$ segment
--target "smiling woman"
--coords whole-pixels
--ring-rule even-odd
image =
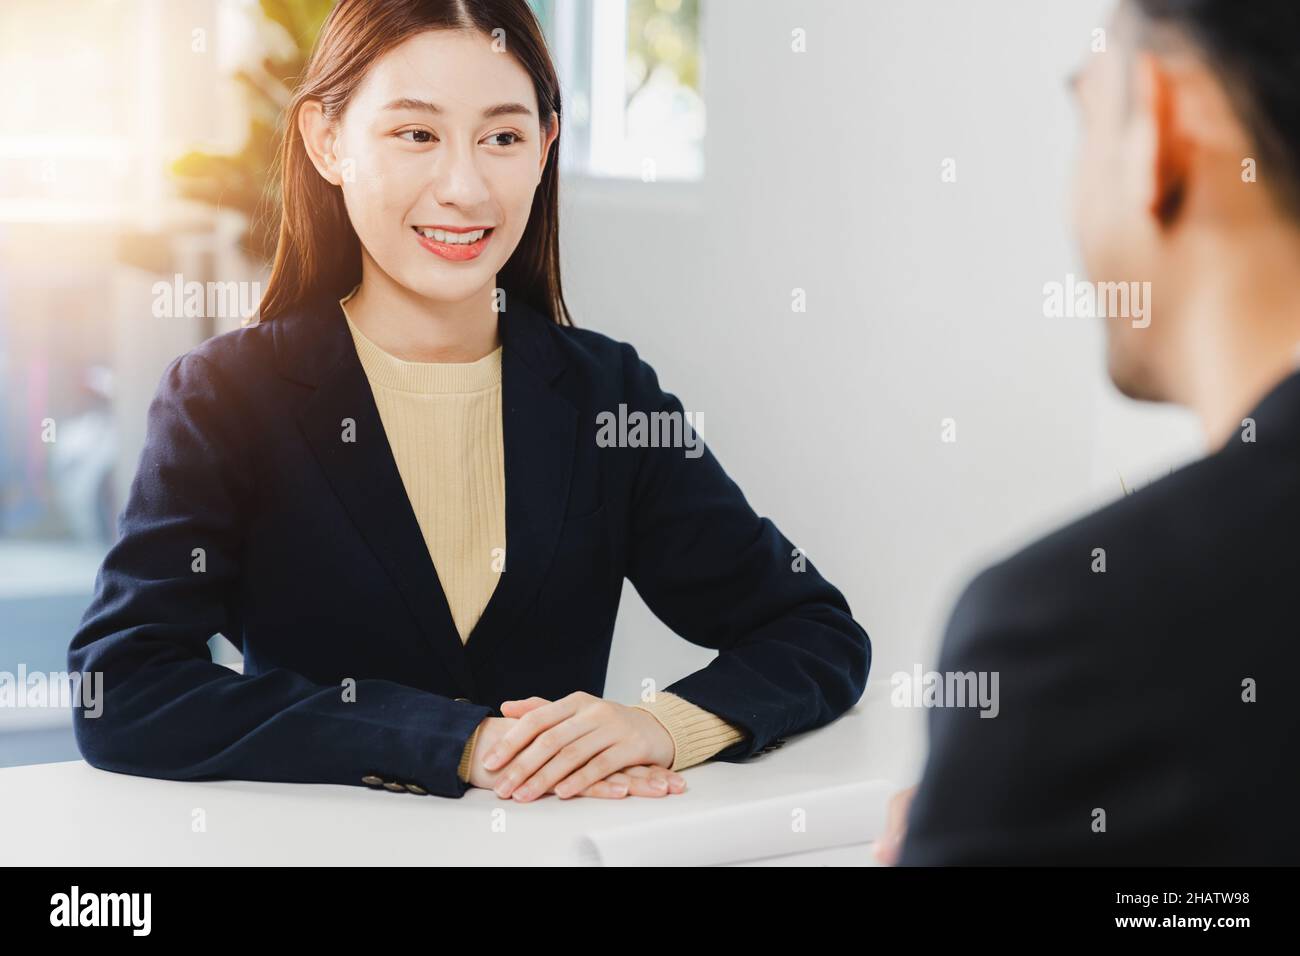
[[[148,437],[121,526],[69,655],[72,669],[105,672],[103,717],[75,719],[82,755],[107,770],[183,779],[222,777],[354,784],[459,797],[471,786],[494,789],[500,798],[662,796],[685,789],[679,770],[712,758],[738,761],[834,720],[862,696],[871,646],[843,598],[746,499],[705,445],[602,441],[598,431],[615,409],[631,420],[676,421],[687,414],[630,345],[573,326],[561,292],[558,244],[559,87],[537,24],[523,0],[342,0],[328,19],[286,123],[282,220],[276,261],[258,325],[217,336],[169,364],[150,409]],[[624,578],[667,625],[690,642],[720,651],[714,662],[631,707],[601,697]],[[205,642],[218,630],[244,651],[243,675],[211,662]]]
[[[557,164],[550,159],[560,131],[560,87],[535,18],[524,3],[451,2],[428,4],[340,3],[325,27],[305,77],[286,114],[300,135],[286,135],[281,157],[284,180],[280,243],[262,312],[264,321],[319,293],[340,297],[362,280],[362,269],[384,263],[355,302],[354,313],[364,316],[376,282],[409,290],[430,301],[461,304],[482,314],[483,296],[496,286],[531,298],[530,304],[557,321],[570,322],[559,281]],[[451,248],[447,233],[486,232],[472,249]],[[472,267],[445,267],[426,252],[451,262],[474,262]],[[444,234],[422,242],[435,229]]]
[[[560,309],[558,259],[545,245],[546,211],[532,224],[536,234],[524,241],[533,201],[559,128],[556,96],[548,91],[554,76],[535,84],[519,61],[497,49],[497,41],[473,28],[419,32],[401,42],[371,67],[342,110],[331,115],[322,99],[305,99],[298,114],[301,142],[321,179],[341,189],[350,222],[360,241],[363,285],[353,309],[364,329],[374,300],[400,288],[463,314],[490,317],[495,278],[518,247],[540,246],[535,266],[544,277],[548,258],[557,270],[549,280]],[[448,76],[477,77],[472,92],[449,89]],[[422,90],[439,90],[441,102],[419,96]],[[527,288],[540,278],[536,273],[521,277]]]

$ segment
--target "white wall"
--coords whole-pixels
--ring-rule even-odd
[[[562,233],[567,294],[578,323],[632,342],[689,410],[702,411],[709,444],[761,514],[769,515],[843,592],[875,642],[874,679],[934,661],[950,604],[973,570],[1072,515],[1121,494],[1119,476],[1132,488],[1198,452],[1195,425],[1183,412],[1138,407],[1117,397],[1104,377],[1101,330],[1093,320],[1043,318],[1043,285],[1082,272],[1067,226],[1068,190],[1076,117],[1064,85],[1109,10],[1109,2],[1021,0],[707,0],[706,11],[707,170],[698,187],[566,181]],[[631,701],[645,675],[667,683],[712,658],[675,637],[647,611],[628,586],[606,694]],[[957,444],[940,443],[940,422],[957,420]],[[791,29],[807,30],[807,53],[790,52]],[[807,290],[808,312],[791,313],[791,289]],[[940,182],[945,157],[957,159],[957,183]]]

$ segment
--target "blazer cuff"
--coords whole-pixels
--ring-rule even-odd
[[[631,705],[650,713],[664,726],[674,741],[675,753],[671,770],[676,771],[701,763],[745,737],[745,731],[708,711],[670,692],[659,691],[654,701]]]

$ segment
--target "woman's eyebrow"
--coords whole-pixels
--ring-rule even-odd
[[[393,100],[384,106],[383,110],[413,110],[441,114],[443,111],[441,107],[434,103],[416,98],[404,97]],[[498,116],[518,114],[528,116],[533,115],[531,110],[523,104],[517,103],[503,103],[488,108],[483,111],[483,118],[493,118]]]

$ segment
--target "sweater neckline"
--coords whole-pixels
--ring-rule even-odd
[[[413,362],[401,359],[383,349],[362,333],[348,314],[345,303],[357,292],[359,285],[339,301],[364,370],[372,383],[393,390],[426,394],[461,394],[481,391],[500,386],[503,345],[477,361],[466,363]]]

